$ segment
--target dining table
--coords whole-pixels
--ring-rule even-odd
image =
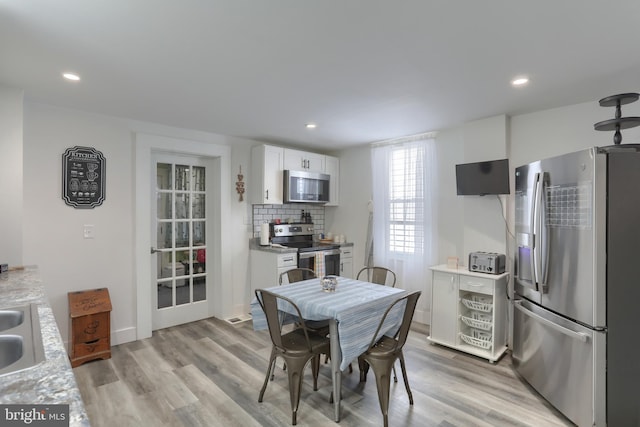
[[[408,294],[406,290],[340,276],[335,291],[327,292],[322,289],[320,277],[280,286],[263,288],[271,292],[289,299],[296,304],[303,319],[314,321],[329,320],[330,352],[335,422],[340,421],[340,402],[342,379],[342,372],[348,368],[350,363],[368,348],[387,308],[396,300]],[[397,304],[389,313],[375,340],[386,334],[393,335],[399,328],[404,310],[404,304]],[[268,328],[266,318],[257,299],[253,298],[251,309],[254,330],[263,330]],[[284,304],[278,308],[293,314],[290,305]]]

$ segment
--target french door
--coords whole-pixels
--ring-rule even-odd
[[[153,159],[155,174],[152,191],[151,214],[152,257],[151,268],[152,288],[154,289],[152,325],[153,330],[164,328],[205,318],[209,316],[209,301],[211,293],[210,273],[207,269],[207,241],[213,238],[207,234],[207,214],[212,211],[207,190],[210,185],[207,170],[207,159],[191,156],[164,154],[154,154]]]

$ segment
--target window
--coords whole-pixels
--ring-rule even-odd
[[[430,281],[429,266],[437,263],[437,253],[435,246],[438,240],[436,222],[436,192],[438,187],[437,180],[436,144],[433,135],[423,134],[390,143],[374,145],[371,150],[372,182],[373,203],[370,218],[370,232],[365,250],[365,264],[385,267],[394,271],[402,288],[409,291],[425,289],[425,284]],[[419,312],[427,313],[429,309],[429,295],[424,295],[419,303]]]
[[[422,252],[424,244],[424,181],[423,177],[425,172],[424,163],[424,147],[413,145],[408,147],[402,146],[394,147],[389,158],[389,189],[388,208],[389,212],[388,235],[388,248],[389,252],[413,254]]]

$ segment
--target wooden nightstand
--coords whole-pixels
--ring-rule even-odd
[[[110,344],[110,314],[112,307],[107,287],[91,290],[72,292],[68,293],[70,324],[70,359],[72,368],[78,366],[85,362],[97,359],[107,359],[111,357]]]

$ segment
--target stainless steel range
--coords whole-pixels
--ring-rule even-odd
[[[270,231],[271,243],[298,249],[298,267],[312,269],[319,277],[327,275],[339,275],[340,269],[340,246],[336,244],[323,244],[313,241],[314,231],[314,223],[298,223],[280,224],[270,223]]]

